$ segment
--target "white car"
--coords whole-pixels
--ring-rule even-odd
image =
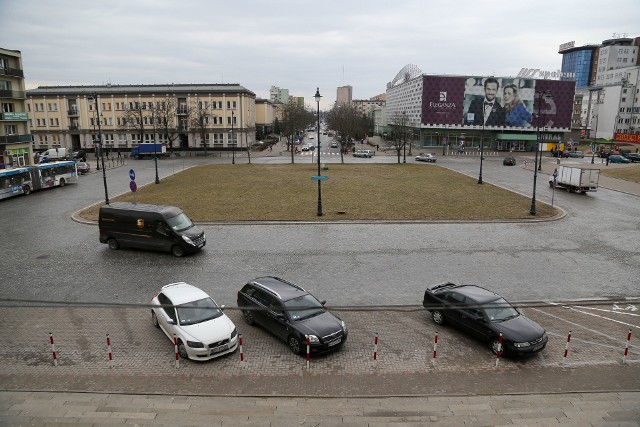
[[[417,161],[422,161],[434,163],[438,160],[437,159],[433,154],[427,153],[422,153],[415,157],[416,162]]]
[[[183,282],[179,282],[163,286],[160,293],[152,297],[152,321],[155,326],[161,329],[172,342],[174,334],[176,335],[179,355],[183,358],[199,361],[206,361],[235,351],[238,346],[238,332],[234,324],[223,312],[223,307],[218,306],[214,300],[203,291],[196,287]]]

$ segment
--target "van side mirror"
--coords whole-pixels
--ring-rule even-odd
[[[167,324],[174,325],[176,324],[176,321],[175,320],[171,318],[167,318]]]
[[[320,302],[323,307],[326,303],[326,300],[323,300],[321,301]]]
[[[221,305],[220,308],[221,312],[222,311],[225,309],[225,305]]]

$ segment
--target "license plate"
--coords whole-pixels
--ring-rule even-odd
[[[212,354],[223,351],[228,349],[228,344],[225,344],[218,346],[210,349],[210,353]]]
[[[533,351],[537,351],[543,348],[544,344],[539,344],[533,347]]]
[[[339,339],[329,342],[328,345],[329,347],[334,346],[340,343],[341,342],[341,338],[337,338]]]

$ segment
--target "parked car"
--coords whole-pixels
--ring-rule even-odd
[[[311,144],[304,144],[301,149],[303,151],[313,151],[315,150],[315,146]]]
[[[503,159],[503,166],[515,166],[516,164],[516,158],[512,156],[508,156]]]
[[[84,162],[86,162],[86,151],[81,149],[72,152],[72,159],[77,160]]]
[[[630,163],[630,159],[624,157],[620,155],[610,155],[608,158],[608,162],[611,163]]]
[[[513,355],[520,355],[538,352],[545,348],[548,338],[545,330],[537,323],[526,317],[499,295],[486,289],[472,285],[458,285],[451,283],[445,283],[427,288],[424,295],[423,306],[430,311],[432,319],[436,324],[441,325],[448,323],[472,335],[489,344],[493,352],[497,353],[499,349],[499,337],[502,332],[502,354]]]
[[[584,158],[584,152],[582,151],[569,151],[568,153],[568,157],[575,158]]]
[[[183,282],[179,282],[163,286],[160,292],[152,297],[152,307],[151,312],[153,325],[162,330],[172,343],[175,333],[179,354],[182,358],[200,361],[210,360],[235,351],[238,346],[238,334],[237,329],[233,323],[223,312],[224,306],[218,306],[216,302],[201,289]]]
[[[332,141],[330,146],[332,147],[330,148],[338,148],[338,144],[337,141]]]
[[[433,154],[427,153],[420,153],[419,155],[415,157],[415,160],[418,161],[422,161],[427,162],[434,163],[438,160],[436,158]]]
[[[76,164],[77,172],[80,174],[85,174],[89,172],[90,170],[90,165],[87,163],[83,161],[77,161]]]
[[[612,155],[620,155],[620,152],[615,150],[601,150],[598,155],[600,156],[598,157],[605,158],[609,157]]]
[[[640,162],[640,154],[638,153],[630,153],[625,157],[632,162]]]
[[[375,155],[375,152],[372,150],[363,149],[361,150],[357,150],[353,153],[353,157],[357,157],[370,158]]]
[[[246,323],[250,325],[259,325],[277,337],[285,341],[294,354],[306,354],[306,336],[310,341],[310,353],[325,353],[339,348],[346,342],[348,334],[346,325],[342,320],[328,311],[324,308],[325,301],[320,301],[301,287],[278,277],[267,276],[254,279],[249,282],[238,292],[237,305],[242,311]]]

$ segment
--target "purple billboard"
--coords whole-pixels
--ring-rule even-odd
[[[474,77],[423,76],[423,96],[422,121],[423,125],[483,126],[487,129],[522,129],[542,127],[565,128],[570,130],[575,85],[574,81],[563,81],[514,78]]]

